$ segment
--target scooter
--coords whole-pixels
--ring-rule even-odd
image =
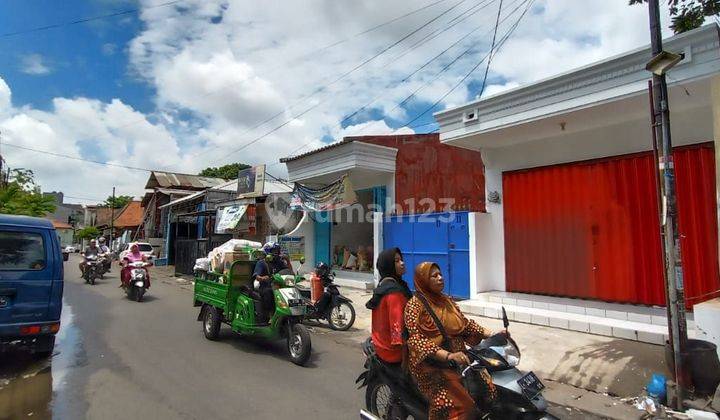
[[[323,286],[323,295],[318,301],[313,304],[311,298],[311,289],[303,285],[297,284],[298,289],[305,300],[307,305],[308,311],[305,319],[318,320],[327,320],[332,330],[343,331],[348,330],[354,323],[356,315],[351,300],[340,293],[337,285],[334,284],[334,273],[319,266],[313,276],[312,282],[321,281]]]
[[[130,278],[127,283],[123,282],[123,289],[125,290],[126,294],[129,299],[137,302],[141,301],[146,291],[150,287],[149,274],[147,268],[153,264],[151,263],[138,261],[136,262],[127,263],[127,267],[130,271]]]
[[[86,284],[94,285],[96,280],[99,276],[99,268],[98,259],[97,255],[90,255],[85,257],[85,268],[82,276]]]
[[[517,369],[520,359],[520,349],[508,333],[497,333],[465,351],[471,363],[462,369],[453,363],[447,366],[458,370],[463,379],[469,394],[475,399],[477,407],[487,417],[495,419],[556,419],[552,415],[546,412],[548,405],[542,394],[544,386],[533,372],[524,373]],[[417,388],[412,379],[388,368],[377,356],[372,342],[369,338],[363,345],[363,351],[366,356],[365,370],[355,382],[366,388],[366,410],[372,415],[382,419],[406,419],[410,416],[416,420],[424,420],[428,418],[428,402]],[[486,369],[491,376],[498,394],[492,405],[488,404],[486,390],[480,375]],[[509,323],[503,307],[503,321],[506,331]]]

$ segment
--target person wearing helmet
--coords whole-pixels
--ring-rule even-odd
[[[268,242],[263,247],[263,251],[268,257],[257,261],[252,278],[259,282],[260,305],[259,313],[260,317],[259,322],[264,323],[268,321],[275,308],[275,303],[271,280],[274,274],[290,267],[289,261],[280,255],[281,247],[277,244],[273,242]]]
[[[99,255],[106,256],[105,269],[108,273],[109,272],[111,271],[110,250],[106,243],[106,239],[102,236],[98,238],[98,243]]]
[[[97,243],[95,239],[91,239],[88,246],[87,246],[82,253],[83,259],[80,263],[79,266],[82,275],[84,275],[85,265],[87,261],[87,257],[93,256],[97,256],[100,252],[99,248],[97,247]]]

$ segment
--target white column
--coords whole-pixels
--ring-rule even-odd
[[[713,76],[711,83],[711,94],[713,123],[713,138],[715,154],[716,184],[716,205],[719,235],[720,238],[720,76]]]
[[[478,239],[477,250],[480,256],[478,273],[480,280],[478,287],[478,292],[494,290],[501,291],[506,291],[505,264],[504,219],[502,202],[503,198],[502,183],[502,170],[493,164],[493,157],[490,151],[482,150],[482,157],[485,168],[485,180],[486,198],[493,192],[497,192],[500,196],[500,203],[491,203],[486,201],[486,213],[477,219],[476,234]]]
[[[384,214],[381,212],[373,212],[373,249],[374,253],[372,257],[372,264],[374,272],[374,278],[375,286],[379,281],[379,273],[375,267],[375,263],[379,254],[383,249],[383,218]]]

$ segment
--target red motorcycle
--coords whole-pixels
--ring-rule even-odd
[[[122,286],[125,291],[128,298],[137,302],[141,301],[146,290],[150,288],[150,280],[148,268],[154,264],[144,261],[129,262],[126,258],[125,263],[121,273]]]

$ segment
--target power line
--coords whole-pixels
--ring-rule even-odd
[[[492,59],[491,52],[489,52],[457,83],[439,99],[429,107],[412,119],[404,124],[401,128],[409,125],[416,121],[440,103],[464,82],[486,59],[490,60]],[[498,51],[510,37],[534,2],[536,0],[529,0],[525,9],[517,20],[508,31],[498,46]]]
[[[488,59],[480,91],[477,97],[481,97],[485,89],[488,74],[491,62],[493,58],[493,53],[495,46],[497,31],[498,29],[500,16],[502,8],[502,4],[503,0],[500,0],[500,5],[498,11],[497,18],[492,40],[490,52],[490,56]]]
[[[27,29],[0,34],[0,38],[6,38],[31,33],[54,29],[79,24],[110,18],[137,13],[142,9],[139,8],[132,8],[108,14],[78,19],[73,21],[59,23]],[[145,7],[145,9],[151,9],[173,5],[186,0],[175,0],[150,6]]]
[[[474,49],[474,46],[471,46],[453,59],[435,75],[433,79],[420,86],[403,100],[390,110],[390,112],[394,111],[407,102],[425,87],[439,78],[441,74],[445,72],[461,58]],[[406,81],[420,70],[451,49],[483,26],[478,26],[455,42],[450,46],[428,61],[409,75],[396,84],[402,83]],[[518,21],[514,26],[516,27],[519,21],[529,8],[534,0],[523,0],[510,12],[496,24],[503,23],[518,11],[523,5],[527,6],[525,10]],[[342,127],[342,123],[346,122],[384,95],[377,96],[369,102],[343,119],[337,126]],[[290,157],[314,142],[313,140],[292,151]],[[361,133],[378,122],[377,121],[369,125],[360,131]],[[426,126],[435,123],[421,124],[411,128]],[[280,162],[274,162],[268,166],[274,166],[280,164]],[[485,34],[488,35],[495,30],[492,29]],[[449,95],[448,92],[440,101]],[[385,89],[391,88],[388,84]],[[401,128],[409,125],[409,123],[402,126]],[[481,64],[487,56],[481,61]],[[428,111],[426,110],[422,115]]]
[[[396,41],[371,57],[365,60],[348,71],[342,74],[331,82],[317,89],[309,95],[311,97],[324,91],[328,88],[356,71],[374,60],[378,57],[417,33],[440,18],[468,0],[460,0],[449,8]],[[240,147],[226,154],[228,156],[236,153],[263,139],[282,128],[296,119],[304,115],[323,104],[323,100],[306,109],[299,114],[295,115],[269,131],[251,140]],[[297,102],[303,102],[307,97]],[[275,115],[282,115],[284,111]],[[274,115],[271,119],[274,119]]]
[[[22,146],[5,142],[2,144],[7,147],[15,148],[34,152],[48,155],[58,157],[80,161],[101,165],[106,166],[122,168],[132,170],[147,172],[152,172],[155,170],[144,168],[142,168],[104,162],[72,156],[49,151]]]

